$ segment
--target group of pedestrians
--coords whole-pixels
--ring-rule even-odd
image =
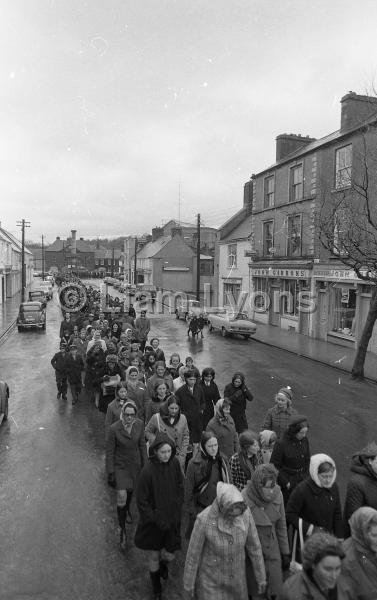
[[[68,380],[74,404],[79,400],[83,385],[96,407],[105,414],[106,466],[108,484],[115,489],[120,548],[123,552],[131,542],[146,552],[153,596],[157,600],[162,597],[162,584],[169,576],[169,566],[182,546],[182,537],[188,541],[183,580],[186,597],[201,600],[241,600],[266,598],[270,600],[332,600],[371,599],[377,597],[377,446],[374,442],[354,455],[343,510],[336,480],[337,471],[334,460],[327,454],[310,455],[308,418],[293,407],[293,390],[287,386],[277,391],[273,405],[256,431],[249,428],[246,412],[247,403],[254,400],[243,373],[234,372],[221,394],[215,379],[215,371],[211,366],[199,370],[190,356],[182,362],[179,353],[166,356],[157,338],[150,335],[150,322],[144,311],[139,317],[128,313],[122,321],[115,317],[109,323],[99,311],[86,314],[79,326],[68,326],[72,318],[66,316],[61,327],[61,348],[53,358],[59,397],[66,399]]]

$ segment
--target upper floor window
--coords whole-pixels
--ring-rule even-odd
[[[335,188],[339,189],[351,186],[352,157],[352,145],[350,144],[336,150],[335,161]]]
[[[290,168],[290,186],[289,201],[291,202],[298,201],[303,199],[303,164]]]
[[[273,221],[268,221],[263,223],[263,253],[264,257],[269,255],[270,248],[273,247]]]
[[[301,256],[301,249],[302,235],[301,224],[302,220],[300,214],[288,216],[288,224],[287,247],[287,256],[293,257],[294,256]]]
[[[275,180],[274,176],[269,176],[264,179],[264,208],[268,208],[274,206],[274,196]]]
[[[229,244],[227,248],[228,248],[228,257],[227,266],[230,268],[237,267],[237,244]]]

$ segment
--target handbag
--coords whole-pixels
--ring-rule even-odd
[[[303,567],[301,563],[296,560],[297,544],[298,537],[299,539],[301,553],[304,545],[303,530],[303,522],[301,518],[299,518],[299,526],[298,530],[299,531],[295,530],[294,534],[292,550],[291,559],[289,569],[291,573],[297,573],[301,571]]]

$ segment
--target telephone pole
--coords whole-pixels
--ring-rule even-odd
[[[200,214],[198,214],[197,217],[197,239],[196,256],[197,254],[196,261],[196,272],[197,270],[196,277],[196,300],[200,302],[200,244]]]
[[[135,237],[134,244],[134,284],[136,287],[137,281],[137,237]]]
[[[44,246],[44,235],[42,234],[42,269],[42,280],[44,280],[45,268],[45,263]]]
[[[22,227],[22,238],[21,261],[21,301],[24,302],[25,300],[26,276],[25,269],[25,227],[30,227],[30,222],[26,221],[23,218],[21,221],[17,221],[17,226]]]

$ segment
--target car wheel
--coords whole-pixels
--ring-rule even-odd
[[[23,328],[22,330],[22,327],[18,326],[18,332],[22,332]]]
[[[209,332],[213,332],[214,329],[211,323],[208,324]]]
[[[1,407],[0,412],[3,413],[3,421],[6,421],[8,418],[8,399],[6,398],[4,402],[4,406]]]
[[[45,332],[46,332],[46,322],[42,327],[42,331]]]
[[[244,333],[243,338],[246,340],[250,339],[250,335],[249,334],[245,334]]]
[[[223,337],[227,337],[227,332],[225,328],[223,326],[221,330],[221,334]]]
[[[178,310],[175,311],[176,319],[180,320],[179,319],[179,317]]]

